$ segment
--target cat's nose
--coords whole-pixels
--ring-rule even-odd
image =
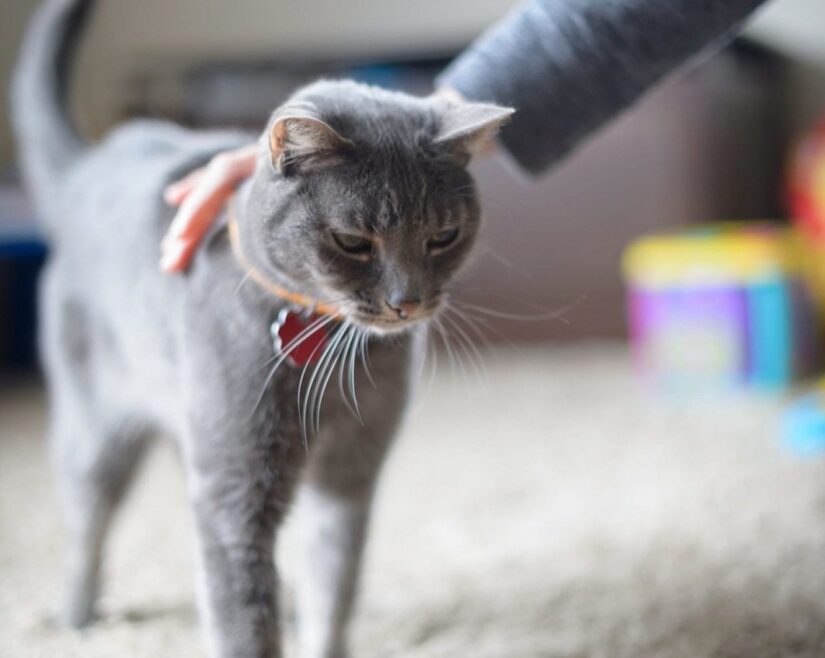
[[[421,306],[421,299],[401,299],[391,298],[386,301],[387,305],[397,314],[400,319],[407,319],[413,316]]]

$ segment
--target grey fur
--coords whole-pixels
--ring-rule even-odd
[[[199,603],[210,655],[223,658],[279,656],[277,581],[273,560],[274,538],[298,483],[304,545],[298,595],[301,644],[304,658],[341,658],[375,481],[407,401],[412,360],[424,336],[427,317],[438,310],[445,286],[466,257],[479,223],[479,211],[471,180],[464,168],[474,141],[505,120],[510,111],[483,105],[461,107],[436,99],[418,99],[346,82],[320,82],[301,90],[276,113],[263,135],[257,172],[237,193],[237,219],[245,251],[256,267],[284,286],[339,306],[347,320],[329,328],[345,369],[325,398],[317,433],[305,433],[337,361],[328,355],[318,376],[274,363],[268,327],[284,303],[248,280],[230,251],[225,230],[215,231],[185,276],[166,276],[157,271],[158,246],[173,213],[161,200],[163,186],[220,151],[254,139],[241,133],[193,133],[165,123],[142,121],[120,126],[97,147],[78,141],[64,110],[66,84],[58,57],[70,48],[89,1],[49,0],[35,17],[16,76],[13,108],[26,175],[49,229],[53,249],[42,280],[42,352],[50,386],[52,455],[70,536],[69,589],[62,613],[67,623],[80,627],[94,620],[101,557],[108,524],[151,437],[161,431],[177,439],[197,525]],[[330,229],[369,232],[377,240],[374,259],[355,258],[336,247]],[[446,225],[461,229],[455,245],[428,256],[427,239]],[[417,316],[406,321],[389,301],[417,301]],[[369,341],[370,373],[355,353]],[[468,122],[467,131],[456,125],[456,112]],[[356,390],[358,415],[349,410]]]

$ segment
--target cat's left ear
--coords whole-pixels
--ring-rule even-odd
[[[488,148],[499,129],[508,121],[515,111],[514,109],[487,103],[465,102],[451,102],[446,103],[440,113],[440,126],[434,141],[435,144],[447,146],[453,154],[465,165],[474,156],[484,151]]]
[[[276,113],[271,120],[268,135],[268,143],[272,165],[281,173],[286,173],[290,170],[305,170],[329,165],[339,161],[345,150],[353,146],[351,141],[343,137],[327,123],[306,108],[284,108]]]

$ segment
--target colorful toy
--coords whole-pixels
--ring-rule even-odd
[[[804,244],[804,272],[818,300],[820,319],[825,319],[825,118],[818,126],[802,139],[794,151],[788,177],[788,200],[792,216]],[[783,445],[791,452],[802,457],[816,456],[825,453],[825,378],[815,390],[799,400],[786,410],[781,421],[781,433]]]
[[[820,245],[825,246],[825,118],[810,134],[802,139],[794,151],[788,178],[788,200],[794,218],[807,237]]]
[[[807,255],[805,273],[819,301],[820,313],[825,320],[825,118],[817,127],[801,140],[793,153],[787,181],[788,201],[793,219],[804,239]]]
[[[625,250],[624,271],[629,288],[628,305],[631,338],[636,362],[643,373],[657,385],[673,390],[707,390],[744,385],[764,389],[779,389],[814,367],[817,344],[813,305],[800,273],[801,260],[796,232],[767,224],[724,224],[675,235],[642,238]]]
[[[792,405],[783,415],[781,429],[782,441],[785,448],[796,455],[804,457],[817,456],[825,453],[825,380],[822,380],[817,389]]]

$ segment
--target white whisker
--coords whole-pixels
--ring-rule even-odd
[[[356,400],[351,401],[345,389],[344,379],[345,375],[349,376],[347,370],[349,362],[349,354],[352,350],[354,341],[357,335],[357,327],[351,324],[348,336],[342,343],[341,354],[338,370],[338,388],[342,399],[352,414],[358,418],[363,423]]]
[[[363,330],[353,324],[354,331],[347,347],[349,355],[347,359],[349,372],[348,381],[350,394],[355,410],[357,416],[362,425],[365,424],[361,414],[357,399],[355,379],[355,372],[358,341]]]
[[[361,361],[369,381],[373,388],[377,388],[376,383],[372,376],[369,366],[369,359],[368,348],[370,337],[369,332],[363,329],[359,348]]]
[[[233,296],[237,296],[243,286],[250,278],[252,273],[249,270],[242,278],[238,285],[233,292]]]
[[[316,435],[320,432],[320,417],[324,394],[331,378],[339,361],[341,353],[341,348],[350,329],[350,325],[346,325],[345,327],[337,337],[331,354],[325,367],[325,371],[322,375],[317,386],[314,401],[314,431]]]
[[[314,383],[321,368],[346,326],[342,323],[335,331],[330,339],[324,345],[324,349],[317,363],[314,368],[308,385],[306,395],[301,405],[301,393],[305,376],[309,366],[315,354],[321,346],[320,343],[313,351],[307,363],[302,372],[299,382],[297,396],[298,394],[298,402],[301,409],[300,420],[301,430],[305,445],[308,450],[308,437],[307,414],[310,396],[312,392]]]
[[[327,325],[335,319],[331,317],[324,317],[314,322],[297,335],[282,351],[279,355],[276,355],[272,358],[277,360],[275,364],[268,373],[254,406],[253,411],[259,406],[268,387],[277,370],[297,347],[310,336]],[[262,368],[272,361],[270,358],[262,367]],[[313,353],[318,350],[317,346]]]
[[[336,320],[331,316],[322,316],[306,327],[297,335],[290,340],[288,344],[282,347],[281,351],[276,353],[262,364],[260,368],[266,367],[275,360],[279,361],[274,368],[279,367],[284,360],[305,340],[316,331]]]
[[[489,338],[477,324],[483,321],[462,311],[454,306],[445,307],[445,312],[452,313],[456,320],[461,320],[468,329],[473,332],[474,336],[483,344],[484,348],[489,350],[491,346]],[[489,324],[483,323],[485,329],[490,329]]]
[[[454,303],[463,309],[476,312],[489,317],[524,322],[549,320],[556,319],[563,322],[570,323],[563,315],[567,312],[584,301],[585,297],[581,297],[555,310],[549,310],[533,305],[533,307],[541,310],[542,312],[534,314],[519,314],[491,309],[464,301],[455,300]]]
[[[484,371],[483,358],[475,345],[461,326],[453,319],[448,315],[444,313],[443,318],[446,323],[456,331],[457,337],[456,343],[462,350],[473,369],[478,379],[479,384],[485,380],[486,371]]]
[[[457,358],[452,346],[446,329],[443,325],[440,318],[436,317],[432,321],[433,325],[436,329],[447,352],[450,363],[451,373],[454,380],[455,376],[455,371],[459,366],[464,373],[465,381],[467,380],[467,375],[462,363]]]

